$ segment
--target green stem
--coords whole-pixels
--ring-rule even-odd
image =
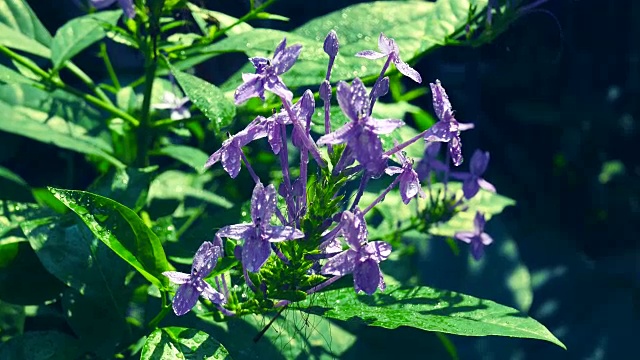
[[[103,60],[108,73],[113,84],[116,90],[117,91],[121,89],[121,84],[120,84],[117,76],[116,75],[113,67],[107,52],[106,44],[102,41],[100,44],[100,56]]]
[[[62,82],[60,79],[54,78],[48,73],[33,63],[4,46],[0,45],[0,52],[24,66],[42,78],[42,81],[49,85],[74,95],[99,108],[130,123],[135,126],[139,126],[139,121],[129,114],[122,110],[92,95],[87,94]]]
[[[155,54],[149,52],[146,57],[145,68],[144,97],[141,112],[141,118],[140,125],[138,129],[138,154],[136,162],[139,167],[145,167],[149,165],[148,152],[152,136],[151,137],[152,126],[150,112],[152,91],[155,78],[155,74],[158,64]],[[152,42],[150,42],[148,47],[152,52]]]
[[[150,329],[155,329],[158,325],[170,311],[172,307],[167,304],[166,295],[167,297],[166,291],[162,290],[161,289],[162,307],[159,313],[151,320],[147,326]]]

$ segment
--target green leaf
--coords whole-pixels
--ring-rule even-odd
[[[440,290],[424,286],[409,288],[401,288],[390,286],[383,292],[379,292],[371,296],[365,295],[356,295],[352,288],[345,288],[323,292],[323,296],[316,298],[313,305],[303,310],[321,316],[340,320],[361,321],[368,325],[392,329],[405,326],[431,331],[467,336],[486,336],[490,335],[545,340],[566,349],[565,345],[537,321],[514,309],[491,301],[453,292]]]
[[[54,360],[61,360],[76,359],[82,356],[81,347],[77,340],[71,336],[57,331],[32,331],[13,338],[7,342],[0,345],[0,358],[5,359],[31,359]]]
[[[111,11],[105,11],[76,18],[71,20],[58,29],[53,39],[51,47],[51,58],[55,69],[61,68],[64,63],[80,52],[96,42],[104,38],[107,35],[103,28],[103,23],[114,26],[122,14],[122,10],[113,10]]]
[[[132,266],[154,285],[161,287],[166,280],[162,273],[172,268],[168,262],[161,244],[157,236],[151,231],[134,211],[110,199],[89,192],[48,188],[54,195],[71,210],[77,214],[94,234],[112,250]]]
[[[178,70],[171,66],[171,71],[187,96],[196,107],[201,110],[204,115],[211,120],[216,132],[222,127],[228,126],[235,115],[235,106],[232,101],[226,98],[221,90],[212,84],[199,78],[184,72]]]
[[[140,359],[143,360],[162,360],[185,359],[211,360],[216,359],[231,359],[227,349],[205,332],[194,329],[175,327],[158,328],[150,334],[143,348]]]
[[[111,155],[112,149],[110,145],[101,139],[88,136],[89,130],[78,123],[84,119],[101,118],[100,113],[86,106],[83,102],[76,99],[63,96],[58,99],[58,93],[51,94],[25,85],[13,84],[15,85],[0,85],[0,113],[6,114],[0,118],[0,131],[3,131],[27,137],[40,142],[52,144],[58,147],[77,152],[96,156],[105,160],[117,167],[124,167],[123,163]],[[63,111],[65,118],[61,117]]]
[[[455,34],[466,25],[470,7],[475,6],[476,14],[484,11],[488,0],[438,0],[437,2],[397,1],[379,1],[354,5],[314,19],[290,33],[272,30],[258,29],[227,38],[215,44],[203,48],[202,52],[245,52],[249,57],[258,56],[270,56],[279,42],[286,36],[288,44],[298,43],[303,45],[303,50],[295,66],[282,76],[285,82],[291,89],[306,85],[317,86],[325,77],[328,57],[323,50],[323,41],[329,31],[333,29],[337,32],[340,44],[340,51],[331,74],[334,79],[348,80],[357,77],[363,78],[377,76],[385,59],[375,61],[354,57],[357,52],[368,49],[377,50],[377,42],[380,31],[397,41],[403,61],[409,62],[445,43],[446,39]],[[228,90],[237,87],[240,82],[239,72],[221,87]],[[254,68],[248,63],[240,72],[254,72]]]
[[[161,174],[152,182],[149,193],[149,200],[156,199],[173,199],[183,201],[188,197],[199,199],[224,208],[229,209],[233,207],[233,203],[222,197],[210,191],[203,189],[204,183],[211,179],[211,175],[205,174],[199,175],[186,173],[174,170],[170,170]]]
[[[18,72],[4,65],[0,64],[0,83],[10,84],[15,83],[23,83],[30,84],[34,83],[34,81],[24,76]]]
[[[204,166],[209,156],[201,150],[197,148],[189,146],[177,145],[170,145],[164,147],[159,150],[159,153],[173,158],[191,167],[197,171],[197,172],[202,173],[205,171]]]
[[[36,16],[26,1],[22,0],[3,0],[0,4],[0,44],[36,55],[47,58],[51,55],[49,48],[52,39],[50,34]]]
[[[221,28],[226,28],[234,24],[238,24],[226,32],[226,35],[231,36],[253,30],[252,26],[245,22],[238,23],[238,19],[234,17],[219,12],[201,8],[189,2],[187,6],[190,10],[194,19],[205,37],[209,34],[207,21],[214,19],[218,22]]]

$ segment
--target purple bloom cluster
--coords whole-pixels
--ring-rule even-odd
[[[267,296],[267,285],[262,281],[271,271],[269,260],[273,252],[286,265],[297,259],[288,259],[282,251],[302,242],[316,241],[312,252],[293,253],[315,263],[309,271],[327,276],[325,282],[308,289],[307,293],[318,291],[344,276],[352,273],[355,291],[371,294],[386,287],[379,264],[390,256],[392,246],[385,241],[369,241],[365,215],[397,186],[404,204],[409,204],[413,198],[426,198],[420,181],[426,179],[429,188],[432,174],[444,176],[445,183],[449,176],[463,181],[464,197],[469,200],[478,193],[480,188],[495,192],[492,185],[482,178],[488,164],[489,154],[477,150],[471,159],[469,172],[449,172],[449,158],[455,167],[463,163],[460,131],[472,128],[473,124],[459,123],[455,118],[447,93],[439,80],[430,84],[435,112],[439,120],[435,125],[416,136],[385,151],[380,135],[389,134],[405,124],[401,119],[377,119],[372,116],[372,109],[377,99],[389,91],[389,78],[383,75],[392,62],[400,73],[419,83],[423,80],[419,73],[400,59],[398,47],[394,40],[381,33],[378,42],[380,52],[368,50],[355,55],[369,59],[388,58],[369,93],[358,77],[350,83],[339,81],[336,86],[337,103],[349,122],[331,132],[330,105],[332,94],[330,75],[339,47],[336,33],[331,31],[325,39],[324,50],[330,57],[326,77],[319,88],[319,94],[324,103],[325,132],[316,142],[310,134],[311,118],[316,110],[312,90],[306,90],[294,105],[293,94],[279,77],[294,65],[302,49],[300,45],[287,46],[285,38],[278,44],[271,59],[257,57],[249,59],[256,69],[255,74],[243,74],[243,82],[235,92],[236,105],[255,97],[265,100],[265,92],[273,93],[282,101],[282,109],[269,117],[258,116],[241,131],[225,140],[206,162],[205,168],[221,162],[224,170],[233,178],[238,176],[243,162],[255,182],[251,203],[251,222],[225,226],[218,230],[213,243],[205,242],[195,255],[191,274],[168,272],[164,274],[173,282],[181,285],[174,299],[174,312],[179,315],[186,314],[195,304],[199,296],[209,300],[223,312],[229,312],[223,305],[229,296],[224,276],[222,290],[216,290],[204,280],[211,272],[224,248],[222,237],[233,244],[236,259],[240,260],[247,285],[263,297]],[[360,186],[350,208],[343,204],[337,212],[323,217],[310,234],[302,225],[307,218],[307,199],[308,155],[312,156],[320,168],[329,165],[319,152],[318,146],[328,145],[330,154],[339,149],[329,176],[333,178],[361,178]],[[279,157],[283,179],[277,190],[275,185],[264,185],[244,154],[242,148],[261,138],[266,138],[272,152]],[[457,232],[456,238],[470,244],[473,256],[478,260],[492,240],[484,231],[485,217],[478,212],[475,222],[475,230]],[[384,173],[394,177],[389,186],[362,211],[358,205],[369,180],[380,177]],[[414,170],[414,162],[401,150],[421,139],[426,141],[425,153]],[[300,153],[300,172],[290,171],[288,136]],[[449,143],[445,162],[438,160],[440,143]],[[283,198],[286,209],[278,207],[278,195]],[[394,157],[398,165],[388,166],[388,161]],[[251,278],[260,280],[259,286],[253,286]],[[292,174],[299,174],[298,179],[292,179]]]
[[[103,9],[109,7],[117,1],[120,6],[123,10],[124,14],[130,19],[134,18],[136,13],[135,14],[134,0],[90,0],[91,5],[98,9]]]

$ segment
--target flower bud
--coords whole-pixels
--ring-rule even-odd
[[[335,31],[331,30],[325,39],[324,44],[324,50],[331,58],[335,58],[336,57],[338,52],[339,46],[337,35]]]

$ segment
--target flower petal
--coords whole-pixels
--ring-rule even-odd
[[[387,56],[386,54],[381,53],[371,50],[366,50],[356,53],[355,56],[358,57],[365,58],[373,60],[381,58]]]
[[[476,176],[480,176],[486,171],[490,157],[489,152],[484,152],[478,149],[476,149],[473,154],[470,161],[470,172]]]
[[[414,69],[407,64],[402,61],[398,58],[394,62],[394,63],[396,67],[399,72],[413,80],[418,83],[422,83],[422,79],[419,73]]]
[[[376,262],[380,262],[386,260],[391,253],[392,249],[391,245],[386,242],[382,241],[373,241],[367,243],[363,250],[367,257],[376,261]]]
[[[450,142],[448,146],[452,161],[455,166],[459,166],[462,164],[463,160],[461,146],[461,142],[460,138],[458,134],[456,134],[456,135],[452,137]]]
[[[215,304],[223,304],[227,301],[226,300],[223,294],[222,294],[216,290],[209,284],[203,281],[204,284],[202,293],[201,295]]]
[[[267,76],[264,85],[264,89],[269,91],[275,94],[280,97],[285,99],[290,102],[292,101],[293,97],[292,93],[286,86],[279,77],[275,75]]]
[[[379,50],[385,54],[385,55],[389,55],[393,53],[397,53],[398,49],[393,39],[389,38],[382,33],[381,32],[378,40],[378,44]]]
[[[442,86],[440,80],[436,80],[434,85],[432,82],[430,85],[432,93],[432,100],[435,112],[440,121],[448,121],[449,117],[452,117],[452,107],[447,94],[445,90]]]
[[[371,126],[373,133],[378,134],[376,135],[388,134],[405,124],[402,120],[396,119],[386,119],[376,120],[372,118],[368,118],[367,125]]]
[[[233,225],[229,225],[222,228],[218,230],[216,234],[221,237],[231,238],[237,240],[246,238],[251,235],[246,233],[252,233],[255,228],[253,224],[235,224]]]
[[[236,89],[234,96],[235,105],[239,105],[254,97],[260,97],[264,102],[264,78],[262,75],[252,74],[243,75],[244,82]]]
[[[227,150],[223,151],[221,155],[221,161],[223,169],[229,174],[231,178],[236,178],[240,171],[241,167],[241,154],[242,150],[234,143],[233,143],[225,149]]]
[[[117,1],[115,0],[90,0],[91,5],[92,5],[97,9],[102,9],[107,7],[111,5]]]
[[[476,233],[475,232],[465,231],[458,231],[460,232],[456,232],[454,236],[455,238],[466,243],[471,243],[472,239],[476,236]]]
[[[123,10],[124,14],[130,19],[133,19],[135,16],[135,9],[134,5],[133,0],[118,0],[119,5],[120,5]]]
[[[403,169],[399,167],[395,166],[390,166],[385,169],[385,173],[388,175],[393,176],[391,175],[399,174],[403,172]]]
[[[192,277],[201,279],[209,275],[214,267],[216,266],[221,250],[218,246],[213,245],[211,242],[205,241],[199,248],[194,256],[191,273]]]
[[[184,284],[179,287],[173,299],[173,308],[174,312],[177,316],[181,316],[187,313],[194,307],[197,302],[200,293],[193,284],[189,283]]]
[[[174,271],[166,271],[162,273],[162,274],[168,278],[172,283],[180,285],[184,284],[190,280],[191,276],[190,274]]]
[[[399,187],[402,200],[404,204],[408,204],[412,198],[418,195],[422,190],[420,182],[417,174],[413,169],[409,169],[409,170],[402,174],[401,177]]]
[[[495,186],[484,179],[483,178],[479,178],[478,181],[478,183],[481,188],[491,192],[496,192],[496,190]]]
[[[334,256],[327,261],[321,269],[321,274],[328,275],[332,275],[341,276],[353,272],[355,265],[355,261],[357,254],[357,252],[351,249],[349,249]]]
[[[452,131],[451,123],[440,121],[438,121],[425,132],[424,137],[425,141],[432,142],[447,142],[451,141],[451,139],[456,133]]]
[[[287,226],[277,226],[267,225],[262,229],[262,233],[269,242],[279,242],[296,239],[302,238],[306,235],[302,231],[293,227]]]
[[[378,263],[372,259],[368,259],[363,262],[356,264],[353,273],[354,281],[354,285],[356,292],[362,291],[371,296],[377,289],[380,282],[380,278],[382,277]]]
[[[293,66],[297,59],[302,49],[302,45],[296,44],[275,53],[272,63],[273,70],[276,75],[280,75],[289,70]]]
[[[474,197],[478,192],[480,188],[476,177],[471,176],[465,180],[464,180],[462,188],[463,188],[463,192],[464,196],[466,199],[470,199]]]
[[[271,184],[265,188],[261,183],[257,183],[253,191],[251,202],[251,216],[254,224],[257,226],[262,222],[268,224],[276,208],[276,192],[275,187]]]
[[[353,135],[354,131],[354,122],[348,122],[335,131],[325,135],[319,138],[317,142],[319,146],[331,144],[332,145],[348,142]]]
[[[254,236],[245,239],[245,243],[242,249],[242,262],[244,267],[251,272],[258,272],[267,260],[271,253],[271,247],[270,242],[262,240]]]

